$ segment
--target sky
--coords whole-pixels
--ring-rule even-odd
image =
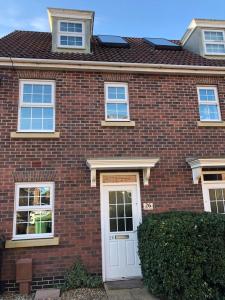
[[[48,22],[47,7],[94,10],[95,12],[94,34],[109,34],[122,36],[139,37],[159,37],[171,39],[180,39],[184,33],[188,25],[193,18],[225,19],[225,0],[5,0],[1,0],[0,21],[0,37],[1,37],[15,30],[50,31]]]

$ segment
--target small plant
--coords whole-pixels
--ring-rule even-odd
[[[65,278],[65,282],[62,288],[63,291],[71,289],[80,288],[82,287],[95,288],[102,286],[102,278],[99,276],[89,274],[81,261],[77,259],[72,267],[66,274]]]

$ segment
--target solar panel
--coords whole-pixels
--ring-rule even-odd
[[[157,49],[176,50],[181,50],[182,48],[181,46],[169,41],[169,40],[162,38],[144,38],[145,41]]]
[[[98,35],[97,38],[100,43],[105,46],[112,47],[125,47],[123,48],[129,47],[129,45],[126,40],[119,36],[107,35]]]

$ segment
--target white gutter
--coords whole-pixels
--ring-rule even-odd
[[[43,69],[74,70],[83,70],[121,72],[156,73],[164,73],[187,74],[200,74],[221,75],[225,75],[225,67],[209,66],[178,65],[160,64],[152,64],[134,63],[112,62],[83,61],[71,60],[42,59],[16,58],[0,57],[0,67],[8,67],[38,69]]]

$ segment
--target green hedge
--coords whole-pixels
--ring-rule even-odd
[[[144,280],[150,292],[164,299],[177,300],[202,300],[207,299],[220,300],[225,299],[225,215],[220,215],[208,213],[175,212],[161,214],[149,215],[138,228],[139,252]]]

